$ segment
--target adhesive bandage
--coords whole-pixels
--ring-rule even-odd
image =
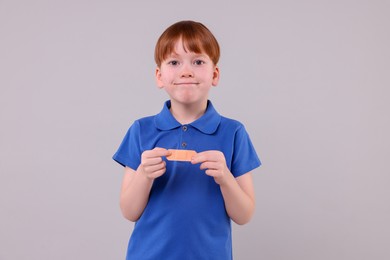
[[[167,160],[176,161],[191,161],[192,158],[195,154],[196,156],[196,151],[192,150],[182,150],[170,149],[168,150],[171,154],[165,158],[167,158]]]

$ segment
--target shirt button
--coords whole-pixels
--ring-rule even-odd
[[[180,145],[184,148],[188,145],[186,144],[188,143],[184,142]]]
[[[182,126],[182,130],[185,131],[187,131],[188,127],[186,126]]]

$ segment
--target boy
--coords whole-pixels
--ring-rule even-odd
[[[136,223],[128,246],[127,259],[143,260],[148,259],[178,260],[189,259],[202,259],[223,260],[232,259],[231,219],[238,224],[246,224],[254,213],[255,201],[251,172],[261,164],[245,129],[241,123],[218,114],[208,99],[209,90],[218,84],[220,72],[217,65],[220,53],[218,42],[207,28],[200,23],[191,21],[182,21],[169,26],[160,37],[155,47],[156,79],[158,87],[165,90],[170,97],[159,114],[135,121],[128,131],[113,159],[125,167],[120,200],[120,206],[124,217]]]

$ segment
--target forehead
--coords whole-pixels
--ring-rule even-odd
[[[200,47],[198,48],[190,48],[189,44],[187,44],[180,39],[178,39],[170,49],[170,52],[165,54],[168,56],[178,56],[188,54],[194,54],[197,56],[208,56]]]
[[[163,56],[167,56],[176,53],[176,54],[184,52],[187,53],[194,53],[199,54],[206,53],[204,50],[202,41],[199,39],[189,39],[185,37],[181,36],[166,42],[168,43],[166,45],[163,49]]]

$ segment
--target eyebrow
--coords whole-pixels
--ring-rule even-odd
[[[208,55],[204,53],[196,53],[190,52],[191,55],[197,57],[208,58]],[[168,53],[167,58],[178,58],[181,56],[175,52],[173,52],[169,54]]]

